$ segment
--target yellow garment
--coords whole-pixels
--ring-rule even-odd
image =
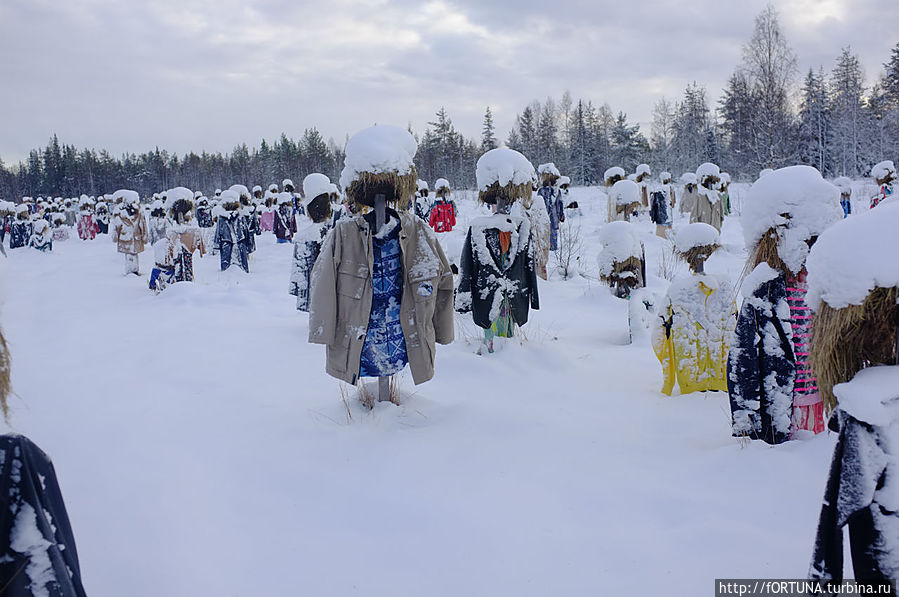
[[[730,339],[736,320],[736,310],[732,287],[726,279],[704,274],[699,274],[674,280],[653,329],[652,338],[653,348],[662,365],[664,378],[662,392],[670,396],[676,381],[682,394],[706,391],[727,391],[726,365]]]

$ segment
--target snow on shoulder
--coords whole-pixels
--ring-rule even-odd
[[[843,213],[839,203],[841,193],[834,185],[824,180],[818,170],[809,166],[799,165],[779,169],[759,179],[749,190],[744,204],[742,218],[745,242],[748,247],[754,246],[769,229],[787,225],[806,240],[821,233],[830,225],[842,219]]]
[[[818,310],[822,301],[836,309],[862,304],[875,287],[886,288],[899,287],[899,214],[899,204],[886,204],[877,208],[842,220],[822,234],[812,249],[807,261],[808,277],[808,287],[807,302],[812,309]]]
[[[525,156],[514,150],[506,148],[496,148],[485,153],[477,160],[476,177],[479,191],[487,191],[492,184],[497,183],[502,187],[510,183],[514,186],[531,183],[535,175],[533,165]]]
[[[603,226],[600,231],[600,240],[602,248],[598,256],[598,262],[600,275],[605,277],[610,275],[614,270],[615,263],[623,262],[633,257],[641,258],[643,249],[637,233],[633,225],[626,221],[614,221]]]
[[[331,190],[330,187],[331,183],[329,178],[325,175],[321,173],[311,173],[305,177],[302,183],[303,194],[307,203],[311,201],[320,195],[325,194],[330,194]]]
[[[617,205],[628,205],[641,202],[641,193],[639,185],[635,182],[631,180],[621,180],[613,184],[609,192],[610,197],[614,200]]]
[[[364,173],[405,175],[413,171],[413,159],[417,151],[417,142],[407,130],[393,125],[376,125],[358,132],[351,137],[346,147],[345,165],[339,181],[342,188],[346,189]]]
[[[718,231],[712,226],[705,223],[698,222],[686,225],[679,229],[676,234],[675,241],[675,247],[678,252],[685,253],[694,248],[706,246],[718,245],[720,239]]]
[[[860,421],[876,426],[887,427],[899,419],[899,366],[872,366],[859,371],[851,381],[835,385],[833,390],[841,409]]]

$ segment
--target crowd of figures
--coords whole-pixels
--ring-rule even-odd
[[[749,260],[738,284],[725,275],[706,273],[705,262],[721,248],[720,231],[731,210],[728,175],[710,162],[682,175],[678,186],[666,171],[654,183],[649,165],[641,164],[632,175],[615,166],[604,173],[609,219],[600,232],[599,275],[619,297],[630,300],[631,334],[646,333],[663,369],[663,394],[717,391],[729,393],[733,435],[777,445],[806,433],[821,433],[831,412],[830,426],[841,433],[822,517],[812,574],[820,578],[841,578],[841,526],[853,525],[853,556],[858,578],[894,578],[899,538],[899,504],[883,487],[896,488],[895,447],[881,436],[898,420],[897,391],[878,397],[889,414],[873,422],[863,409],[839,408],[836,384],[850,382],[856,373],[873,365],[896,365],[896,281],[893,268],[873,262],[872,282],[842,321],[846,301],[827,302],[826,293],[814,291],[807,260],[817,240],[846,217],[856,235],[884,218],[899,222],[894,192],[897,178],[893,162],[885,161],[871,169],[879,190],[868,213],[851,217],[851,189],[848,180],[825,181],[814,167],[797,166],[762,172],[745,197],[741,217]],[[140,275],[139,254],[152,245],[154,262],[147,285],[158,293],[171,283],[194,281],[193,255],[217,254],[222,272],[234,265],[249,273],[257,237],[271,232],[277,243],[294,243],[288,291],[296,297],[296,308],[309,314],[309,342],[326,345],[326,372],[353,385],[364,377],[386,379],[408,366],[416,385],[434,377],[435,344],[454,341],[453,312],[469,313],[484,335],[479,354],[493,352],[498,338],[511,338],[528,320],[530,309],[539,309],[538,278],[546,279],[550,253],[560,249],[560,226],[579,206],[568,199],[570,180],[551,163],[534,166],[519,152],[504,147],[485,152],[477,162],[478,201],[490,209],[470,222],[457,266],[451,265],[437,236],[456,226],[456,205],[447,179],[435,180],[433,198],[428,183],[417,179],[413,162],[417,144],[405,129],[376,125],[350,138],[339,187],[321,172],[305,176],[300,193],[288,179],[266,188],[235,185],[210,197],[178,186],[142,201],[135,191],[122,190],[99,198],[39,200],[0,205],[11,250],[28,245],[44,252],[72,233],[87,241],[109,234],[125,260],[125,273]],[[646,300],[646,254],[633,220],[651,219],[657,232],[689,266],[689,273],[673,280],[661,302]],[[873,353],[842,359],[833,333],[842,325],[863,339],[846,349]],[[829,279],[827,259],[819,258],[819,279]],[[860,497],[847,482],[872,488]],[[676,214],[688,221],[673,229]],[[889,325],[865,328],[869,320]],[[813,316],[813,310],[830,313],[827,318]],[[746,299],[737,306],[738,288]],[[852,500],[831,501],[846,493]]]

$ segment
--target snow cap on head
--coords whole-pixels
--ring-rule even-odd
[[[90,206],[93,203],[89,197],[85,195],[82,195],[80,199],[78,204],[79,208],[86,207]]]
[[[281,184],[282,188],[289,186],[293,188],[296,188],[294,184],[291,179],[289,179],[285,178],[282,182]]]
[[[258,192],[262,192],[263,190],[261,186],[259,185],[255,185],[252,189],[252,193],[254,194]]]
[[[599,272],[601,277],[606,278],[614,272],[616,263],[621,263],[633,258],[638,259],[642,258],[642,246],[635,228],[630,222],[622,221],[615,221],[607,224],[600,229],[600,240],[602,247],[598,257]]]
[[[268,192],[277,193],[279,188],[277,184],[273,183],[269,185],[267,190]]]
[[[28,206],[24,204],[19,204],[21,205],[16,206],[15,210],[16,214],[25,213],[29,212],[30,210]]]
[[[222,192],[220,197],[222,206],[229,204],[239,203],[240,196],[237,192],[230,189]]]
[[[707,179],[712,179],[713,183],[720,179],[720,169],[715,163],[707,162],[701,165],[697,168],[696,175],[702,185]]]
[[[731,176],[726,172],[720,172],[719,179],[720,177],[720,183],[722,186],[726,186],[730,184],[731,180]]]
[[[330,180],[326,175],[319,173],[311,173],[305,177],[302,184],[303,192],[305,199],[304,204],[307,204],[320,195],[325,194],[330,194],[331,190],[330,188],[331,184]]]
[[[602,177],[604,181],[607,186],[613,183],[612,179],[615,178],[623,179],[627,176],[623,168],[616,166],[607,169]]]
[[[196,200],[200,199],[203,195],[202,191],[195,191],[194,194],[194,199]]]
[[[476,167],[476,179],[478,187],[480,201],[488,203],[495,203],[498,197],[502,197],[510,202],[531,196],[535,174],[533,166],[524,155],[514,150],[506,148],[496,148],[486,152],[478,159]]]
[[[442,189],[450,190],[450,185],[447,179],[443,178],[438,178],[435,182],[434,187],[435,185],[435,191]]]
[[[422,190],[429,190],[429,186],[427,182],[424,180],[420,179],[418,180],[417,181],[417,190],[421,191]]]
[[[228,190],[235,192],[239,196],[245,196],[249,199],[250,193],[246,186],[239,184],[233,184]]]
[[[377,125],[358,131],[346,144],[344,165],[339,182],[350,201],[359,204],[365,199],[365,186],[371,184],[385,184],[392,185],[394,190],[393,194],[400,210],[406,210],[416,190],[416,176],[413,159],[417,151],[417,142],[407,130],[393,125]]]
[[[176,187],[165,192],[166,200],[164,206],[167,210],[172,208],[175,202],[183,199],[193,204],[193,192],[184,187]]]
[[[108,206],[106,202],[104,201],[99,201],[98,203],[97,201],[96,207],[98,210],[102,208],[104,209],[108,209]]]
[[[840,190],[842,194],[850,194],[851,190],[851,179],[845,176],[841,176],[834,179],[833,184]]]
[[[330,183],[328,187],[329,196],[330,195],[339,195],[340,193],[339,189],[336,184],[332,183]]]
[[[566,185],[570,186],[571,182],[570,177],[566,176],[561,176],[558,182],[559,186],[561,187]]]
[[[549,162],[551,163],[540,164],[537,169],[537,172],[542,175],[545,174],[549,174],[559,177],[560,173],[558,169],[553,162]]]
[[[851,305],[861,305],[874,288],[899,288],[899,243],[899,204],[884,204],[876,209],[862,212],[858,215],[840,220],[823,233],[812,248],[807,261],[808,279],[807,303],[813,310],[818,310],[822,302],[837,310]]]
[[[642,202],[640,187],[633,180],[620,180],[613,185],[609,191],[609,197],[616,205],[623,206]]]
[[[707,246],[712,246],[720,244],[720,236],[717,230],[709,224],[696,222],[686,225],[678,230],[675,237],[675,248],[678,253],[685,253],[695,248]]]
[[[659,178],[660,182],[665,183],[669,183],[672,179],[672,175],[670,172],[664,171],[660,173]]]
[[[160,199],[156,199],[151,202],[149,208],[151,212],[157,210],[162,210],[164,209],[164,205],[162,200]]]
[[[222,194],[222,190],[218,188],[215,191],[215,195],[218,196],[220,196]]]
[[[280,192],[277,196],[277,201],[278,205],[292,204],[294,199],[293,195],[289,192]]]
[[[685,185],[698,185],[698,180],[696,174],[691,172],[686,172],[681,177],[681,182]]]
[[[639,178],[640,175],[647,176],[651,176],[651,170],[649,164],[642,163],[637,166],[635,172]]]
[[[896,178],[896,169],[893,162],[890,160],[885,160],[875,165],[871,171],[871,175],[878,184],[883,184]]]
[[[134,205],[136,206],[140,204],[140,196],[136,191],[130,190],[121,189],[113,193],[113,198],[116,199],[121,200],[124,205]]]

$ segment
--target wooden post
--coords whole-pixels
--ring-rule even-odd
[[[385,224],[387,215],[386,212],[386,199],[384,194],[377,194],[375,197],[375,207],[374,205],[376,226],[375,234],[379,233]],[[379,402],[390,401],[390,376],[382,376],[378,378]]]

